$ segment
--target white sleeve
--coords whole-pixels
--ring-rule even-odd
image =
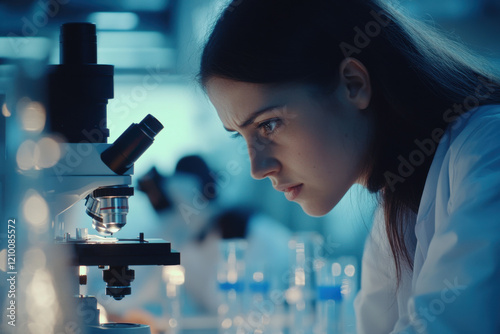
[[[468,134],[466,138],[457,150],[451,152],[449,169],[443,173],[449,181],[449,187],[440,187],[437,191],[436,202],[435,233],[429,245],[427,258],[423,264],[421,272],[414,285],[413,295],[409,302],[411,325],[397,333],[437,333],[441,334],[454,333],[500,333],[500,134],[500,120],[496,118],[489,118]]]
[[[356,325],[358,334],[386,334],[392,331],[398,318],[398,305],[396,297],[396,283],[395,270],[392,256],[386,235],[382,210],[378,209],[376,213],[371,233],[366,240],[362,262],[361,277],[361,288],[356,297],[354,304],[356,315]]]

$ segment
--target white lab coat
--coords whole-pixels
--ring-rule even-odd
[[[500,333],[500,105],[480,107],[464,115],[448,127],[438,147],[427,178],[415,225],[416,246],[413,272],[404,271],[400,286],[397,292],[393,263],[381,215],[377,215],[371,236],[367,241],[363,258],[361,290],[355,300],[358,334],[401,333]]]

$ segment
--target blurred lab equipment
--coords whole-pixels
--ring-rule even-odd
[[[285,294],[288,308],[288,324],[290,333],[339,334],[356,334],[353,300],[358,290],[357,283],[358,278],[356,257],[346,256],[337,257],[335,253],[335,244],[330,244],[330,238],[325,238],[316,232],[298,232],[293,235],[289,242],[291,265],[288,273],[289,287]]]
[[[167,296],[165,308],[166,319],[168,323],[169,334],[176,334],[180,333],[181,307],[181,288],[185,280],[185,270],[182,266],[179,265],[175,266],[167,266],[163,268],[163,278],[166,288],[166,296]]]
[[[356,318],[354,308],[354,300],[359,289],[358,283],[359,281],[359,267],[357,258],[354,256],[342,256],[335,259],[340,266],[341,272],[340,279],[341,285],[342,307],[342,317],[341,321],[342,325],[342,330],[344,334],[356,334]]]
[[[316,324],[315,333],[320,334],[338,334],[342,333],[343,326],[342,321],[343,315],[342,309],[341,278],[342,268],[338,262],[332,262],[325,259],[320,259],[316,264],[316,287],[317,291],[316,296]]]
[[[312,232],[301,232],[294,235],[290,240],[288,244],[290,251],[290,261],[291,265],[288,273],[289,287],[286,293],[286,298],[288,306],[288,310],[290,330],[291,334],[313,334],[315,319],[315,295],[316,285],[314,269],[320,257],[323,243],[323,239],[318,233]]]
[[[219,242],[220,250],[220,259],[218,264],[217,279],[220,298],[220,303],[218,307],[219,327],[219,334],[237,334],[242,326],[244,314],[245,270],[245,265],[244,256],[247,246],[247,242],[243,239],[230,239]]]
[[[2,230],[0,238],[1,257],[0,272],[2,298],[0,303],[4,312],[0,321],[0,333],[12,333],[45,332],[51,332],[62,327],[60,308],[69,305],[70,296],[61,294],[65,289],[64,278],[68,276],[64,254],[53,252],[47,245],[52,243],[52,237],[49,237],[49,213],[46,201],[42,196],[43,176],[47,168],[51,167],[57,159],[45,154],[59,149],[43,131],[46,121],[46,115],[43,96],[38,89],[44,84],[43,72],[28,73],[32,66],[45,68],[46,64],[23,53],[18,54],[18,58],[4,58],[5,47],[0,47],[0,99],[2,106],[0,117],[0,212]],[[33,40],[33,44],[37,45],[40,40]],[[43,157],[34,153],[45,153]],[[43,148],[43,143],[49,144]],[[37,147],[42,152],[36,152]]]

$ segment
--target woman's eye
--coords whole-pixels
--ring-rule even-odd
[[[236,132],[232,134],[231,133],[230,138],[234,138],[234,139],[242,137],[241,136],[241,134],[237,132]]]
[[[268,135],[273,134],[276,130],[281,124],[281,120],[279,119],[272,119],[260,123],[258,126],[258,127],[263,133],[263,135]]]

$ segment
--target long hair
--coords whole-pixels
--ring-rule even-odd
[[[299,83],[310,84],[329,92],[337,85],[339,63],[346,57],[356,58],[364,64],[370,75],[372,97],[369,108],[376,114],[375,140],[365,169],[367,173],[366,184],[369,191],[378,194],[385,216],[387,234],[394,258],[399,283],[403,263],[412,270],[411,246],[405,242],[405,233],[414,226],[414,218],[419,206],[425,182],[438,142],[447,125],[463,113],[480,105],[500,103],[500,81],[482,60],[466,50],[461,44],[442,34],[426,23],[414,19],[390,4],[372,0],[235,0],[229,4],[216,23],[203,50],[199,79],[204,87],[213,76],[245,82],[260,83]],[[417,153],[423,144],[425,151]]]

